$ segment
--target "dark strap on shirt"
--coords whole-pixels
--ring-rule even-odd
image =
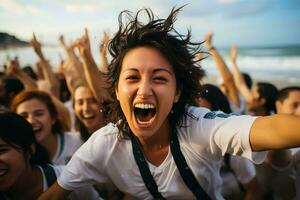
[[[49,188],[54,182],[55,182],[57,178],[54,170],[53,166],[46,164],[47,165],[43,165],[41,166],[45,175],[47,184]]]
[[[181,151],[180,145],[177,136],[176,130],[174,127],[171,137],[170,146],[171,150],[174,160],[182,178],[186,185],[194,195],[197,199],[210,200],[210,198],[206,192],[203,189],[195,177],[192,171],[188,165]]]
[[[150,171],[147,163],[142,152],[140,147],[140,143],[138,139],[134,134],[130,134],[131,136],[132,145],[134,157],[137,164],[144,183],[148,190],[155,199],[165,199],[158,190],[158,187]]]
[[[177,136],[176,130],[173,130],[171,137],[170,146],[171,150],[174,160],[182,178],[186,185],[191,191],[197,199],[210,200],[210,198],[207,194],[202,188],[200,184],[199,184],[190,168],[189,168],[183,155],[182,154]],[[134,157],[140,171],[144,183],[151,194],[155,199],[165,199],[158,190],[158,187],[149,169],[149,167],[145,159],[141,150],[139,141],[137,137],[133,134],[131,134],[131,138]]]

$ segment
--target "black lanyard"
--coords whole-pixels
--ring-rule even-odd
[[[198,182],[193,173],[189,167],[181,151],[179,142],[177,136],[176,130],[174,127],[171,136],[170,147],[174,160],[182,178],[186,185],[194,195],[197,199],[206,200],[210,200],[210,198]],[[149,169],[149,167],[141,150],[140,143],[137,137],[132,133],[131,136],[132,145],[134,157],[140,171],[143,180],[145,185],[151,194],[155,199],[165,199],[158,190],[158,187]]]

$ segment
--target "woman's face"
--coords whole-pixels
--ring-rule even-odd
[[[156,49],[147,47],[137,47],[128,52],[125,56],[123,61],[118,84],[116,90],[117,99],[119,100],[122,110],[131,129],[137,137],[150,137],[161,130],[164,125],[168,124],[167,118],[172,108],[174,102],[178,101],[180,94],[176,89],[176,79],[173,68],[166,58]]]
[[[26,172],[28,162],[21,151],[17,151],[16,149],[9,145],[0,138],[0,192],[9,190],[21,180],[25,178],[21,178]],[[25,181],[27,180],[22,180]]]
[[[96,100],[89,89],[90,88],[88,88],[84,86],[80,86],[75,90],[74,95],[74,110],[76,115],[81,122],[86,126],[90,133],[94,132],[95,131],[105,125],[104,120],[104,118],[102,108],[98,102]]]
[[[52,133],[52,126],[55,122],[55,120],[57,120],[52,118],[48,109],[46,105],[41,101],[33,98],[33,99],[28,100],[23,102],[19,104],[16,110],[16,113],[20,115],[26,119],[32,126],[35,134],[35,136],[38,142],[43,143]]]

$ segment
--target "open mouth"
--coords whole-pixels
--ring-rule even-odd
[[[35,133],[41,131],[42,129],[42,127],[38,126],[37,127],[33,127],[33,130]]]
[[[96,118],[95,117],[95,115],[93,114],[82,114],[82,118],[88,120]]]
[[[148,124],[155,115],[156,113],[156,108],[153,104],[149,104],[139,103],[134,106],[134,113],[138,123],[141,124]]]

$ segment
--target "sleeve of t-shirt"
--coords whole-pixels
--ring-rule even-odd
[[[203,143],[203,140],[207,142],[205,145],[208,145],[210,151],[213,155],[221,152],[222,156],[226,153],[242,156],[249,159],[255,163],[259,163],[263,162],[266,156],[266,152],[252,152],[249,138],[250,132],[252,125],[256,119],[256,117],[244,115],[239,116],[227,114],[219,111],[213,112],[207,109],[201,108],[196,108],[192,107],[189,111],[194,117],[189,124],[193,133],[191,133],[193,141],[198,141]]]
[[[70,194],[68,197],[69,200],[80,200],[85,199],[96,200],[100,200],[102,199],[99,195],[97,191],[90,185],[89,185],[82,187],[78,188],[72,192]],[[66,166],[60,165],[59,166],[55,166],[54,169],[57,177],[60,177],[61,174],[65,167]]]
[[[249,183],[255,176],[256,174],[256,172],[254,164],[247,159],[244,158],[239,156],[231,156],[230,161],[230,165],[240,183],[245,184]]]
[[[104,172],[105,167],[107,159],[107,153],[105,150],[109,149],[107,145],[108,145],[106,140],[105,133],[111,129],[110,127],[105,127],[92,134],[92,136],[78,149],[69,162],[66,166],[61,175],[58,179],[58,184],[64,189],[72,191],[78,188],[88,185],[92,185],[96,183],[106,183],[107,177]]]

